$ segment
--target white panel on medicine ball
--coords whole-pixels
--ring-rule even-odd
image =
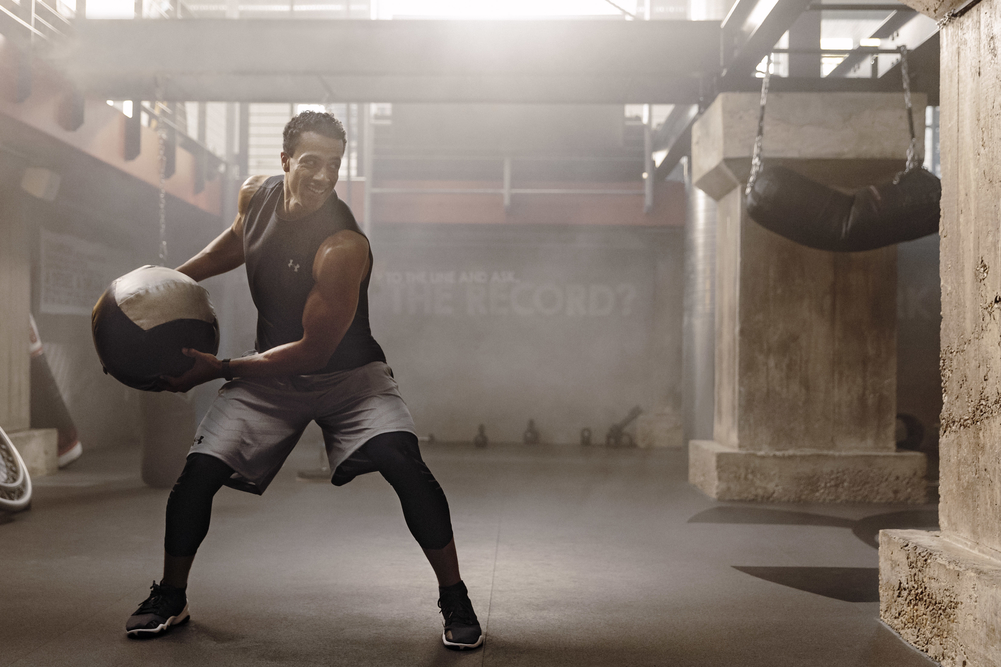
[[[188,276],[170,268],[146,265],[117,279],[114,284],[114,294],[116,302],[124,314],[144,331],[177,319],[193,319],[213,323],[216,318],[214,310],[208,298],[206,290]]]

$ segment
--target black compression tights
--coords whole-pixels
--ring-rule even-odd
[[[443,491],[421,458],[415,435],[403,432],[381,434],[370,440],[351,457],[355,460],[365,458],[392,486],[399,497],[407,525],[421,547],[430,550],[442,549],[452,541],[452,531],[448,504]],[[193,556],[208,532],[213,497],[234,472],[227,464],[212,456],[192,453],[168,498],[166,516],[165,550],[169,555],[180,557]]]

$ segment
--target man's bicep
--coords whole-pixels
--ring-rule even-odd
[[[351,231],[344,230],[326,239],[317,251],[313,265],[313,277],[319,287],[325,290],[337,290],[346,289],[353,285],[357,290],[360,286],[368,269],[369,256],[368,243],[364,236]]]
[[[357,308],[362,280],[367,266],[367,246],[361,247],[355,243],[332,244],[317,257],[316,284],[308,297],[303,319],[305,336],[326,334],[336,336],[338,343],[353,319]]]
[[[336,293],[328,289],[321,289],[318,284],[309,294],[303,314],[303,341],[308,349],[318,357],[318,363],[323,365],[334,352],[353,321],[358,303],[358,292],[342,291]]]

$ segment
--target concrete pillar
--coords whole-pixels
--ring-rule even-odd
[[[27,227],[22,210],[21,194],[17,189],[0,189],[0,426],[9,433],[28,429],[30,424],[30,360],[28,352],[30,293],[30,256]]]
[[[0,427],[6,432],[21,455],[31,476],[38,477],[56,472],[58,465],[57,433],[55,429],[30,429],[31,371],[29,348],[29,319],[31,296],[31,258],[28,222],[24,214],[22,197],[27,196],[16,185],[12,186],[0,187]]]
[[[998,231],[1001,185],[995,175],[1001,165],[1001,144],[997,139],[1001,111],[993,101],[1001,90],[1001,73],[997,45],[1001,29],[1001,4],[996,0],[984,0],[941,28],[941,155],[942,175],[941,264],[942,305],[941,354],[943,401],[940,435],[940,532],[886,530],[880,534],[880,617],[906,640],[945,666],[985,667],[1001,664],[1001,402],[1001,320],[1001,236]],[[936,19],[965,3],[961,2],[924,2],[911,5]]]
[[[691,168],[689,160],[685,167],[685,181],[687,205],[685,227],[684,288],[682,366],[682,393],[683,441],[712,439],[714,415],[715,303],[715,276],[717,203],[691,182]]]
[[[830,253],[800,246],[764,229],[747,216],[743,196],[757,124],[759,95],[728,93],[719,96],[693,128],[693,182],[717,201],[715,404],[713,441],[691,441],[689,481],[715,499],[785,502],[922,502],[925,498],[925,456],[917,452],[895,452],[896,302],[896,247],[861,253]],[[887,180],[903,168],[909,136],[902,94],[772,94],[768,101],[764,146],[765,160],[795,168],[815,180],[849,189]],[[915,95],[915,121],[922,137],[925,100]]]

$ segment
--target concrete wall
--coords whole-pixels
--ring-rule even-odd
[[[804,248],[756,225],[744,212],[742,190],[734,189],[719,202],[717,274],[716,395],[714,441],[730,447],[759,451],[779,451],[812,448],[833,451],[893,451],[896,386],[896,247],[891,247],[864,253],[831,253]]]
[[[682,301],[683,230],[676,228],[661,229],[428,225],[376,226],[372,240],[376,262],[371,291],[373,332],[385,348],[421,432],[446,440],[471,440],[481,422],[493,441],[520,441],[529,419],[533,419],[545,442],[578,443],[581,428],[590,427],[599,441],[609,426],[638,405],[649,412],[667,405],[679,408]]]
[[[18,431],[29,428],[30,392],[28,342],[28,318],[30,295],[27,222],[22,209],[22,201],[11,181],[6,180],[7,187],[0,187],[0,305],[2,309],[0,316],[0,426],[6,431]]]
[[[997,223],[1001,209],[1001,181],[996,174],[1001,161],[1001,127],[995,101],[1001,91],[1001,67],[997,44],[1001,20],[998,2],[984,2],[942,31],[941,128],[941,154],[943,179],[941,260],[942,268],[942,377],[944,393],[941,432],[941,490],[940,523],[944,531],[962,536],[983,547],[1001,552],[1001,355],[997,344],[1001,336],[1001,243]]]
[[[996,176],[1001,160],[1001,128],[996,100],[1001,89],[1001,68],[997,43],[1001,28],[1001,3],[986,0],[941,28],[941,103],[942,213],[940,235],[942,308],[941,365],[943,391],[940,436],[940,532],[884,531],[880,539],[880,582],[881,618],[905,639],[947,667],[983,667],[1001,664],[1001,604],[998,599],[1001,564],[1001,341],[1001,275],[998,219],[1001,212],[1001,180]],[[914,7],[933,15],[959,4],[915,2]]]

